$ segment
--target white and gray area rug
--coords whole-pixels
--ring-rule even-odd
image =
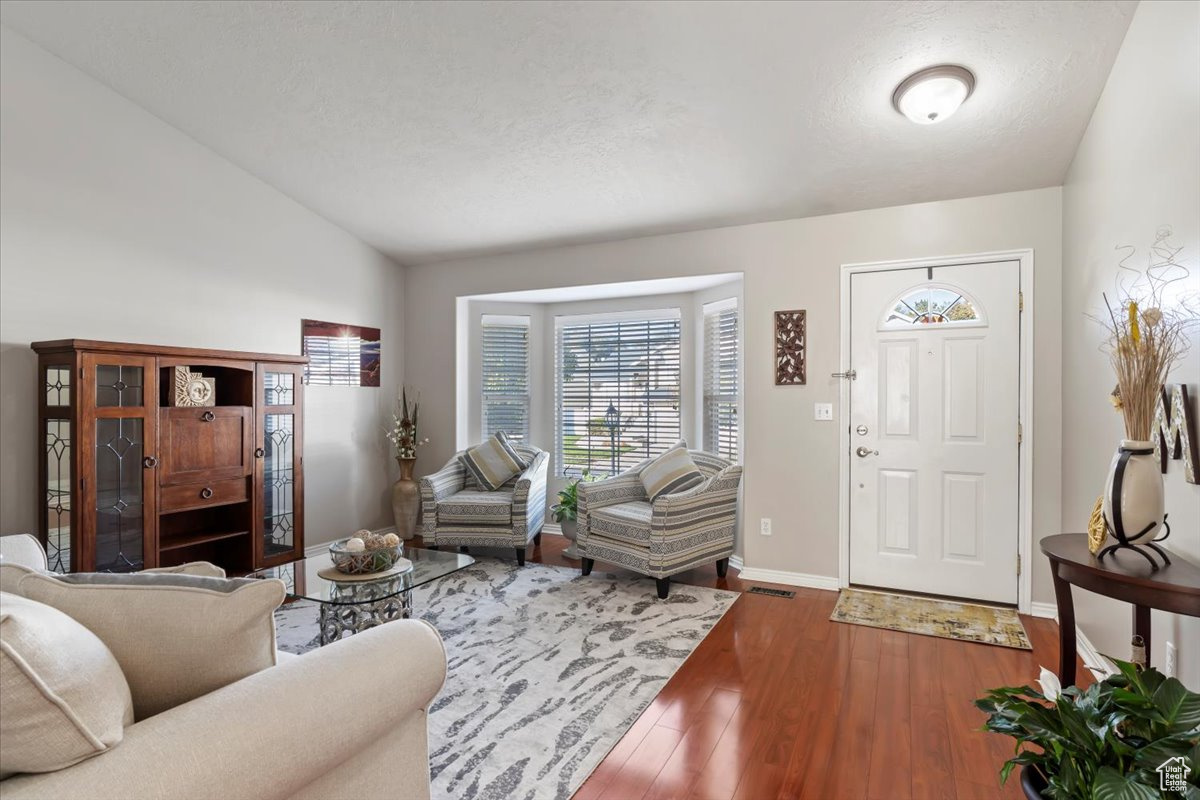
[[[447,682],[432,706],[429,723],[433,797],[472,800],[565,800],[577,789],[738,597],[734,592],[673,584],[668,601],[657,600],[654,580],[605,574],[599,568],[586,578],[576,569],[529,564],[519,569],[515,563],[476,554],[477,564],[414,591],[414,614],[432,623],[442,634],[448,653]],[[276,613],[280,649],[300,654],[317,646],[316,606],[308,603],[288,606]]]

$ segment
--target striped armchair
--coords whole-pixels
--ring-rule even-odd
[[[715,562],[719,577],[725,577],[729,556],[733,554],[742,467],[717,456],[699,451],[688,451],[706,480],[703,484],[687,491],[661,496],[651,505],[639,475],[650,459],[608,480],[579,484],[578,520],[579,524],[578,547],[582,557],[582,575],[589,575],[596,559],[615,564],[655,578],[659,598],[668,597],[670,576],[703,564]]]
[[[514,443],[513,449],[531,466],[495,491],[485,491],[463,466],[457,453],[441,470],[420,480],[422,503],[422,533],[425,543],[435,549],[445,546],[513,547],[519,564],[524,566],[528,542],[539,543],[546,511],[548,453],[532,446]]]

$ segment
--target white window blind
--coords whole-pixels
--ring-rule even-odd
[[[585,468],[598,475],[620,473],[648,457],[662,453],[681,438],[680,399],[681,392],[680,319],[678,308],[655,312],[609,316],[561,317],[557,320],[556,370],[556,432],[557,468],[559,475],[579,475]]]
[[[529,434],[530,383],[529,364],[529,323],[527,317],[506,317],[483,315],[482,323],[482,434],[485,438],[503,430],[512,441],[527,441]]]
[[[709,304],[704,307],[704,374],[703,378],[704,450],[717,454],[734,461],[739,461],[738,421],[740,356],[738,307],[735,300]]]

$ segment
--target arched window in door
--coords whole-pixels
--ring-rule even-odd
[[[979,326],[987,325],[982,307],[963,290],[948,284],[927,284],[907,290],[890,304],[886,310],[880,327],[884,329],[901,329],[927,325]]]

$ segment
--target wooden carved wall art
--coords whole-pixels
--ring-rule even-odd
[[[806,381],[806,310],[801,310],[775,311],[775,385],[804,385]]]
[[[210,407],[215,405],[215,378],[207,378],[197,372],[191,372],[189,366],[177,366],[174,368],[173,399],[174,405],[178,407]]]
[[[1165,385],[1162,389],[1151,429],[1155,455],[1159,459],[1162,473],[1167,473],[1168,459],[1183,459],[1185,480],[1193,484],[1200,483],[1200,461],[1193,409],[1185,384],[1175,384],[1169,390]]]

